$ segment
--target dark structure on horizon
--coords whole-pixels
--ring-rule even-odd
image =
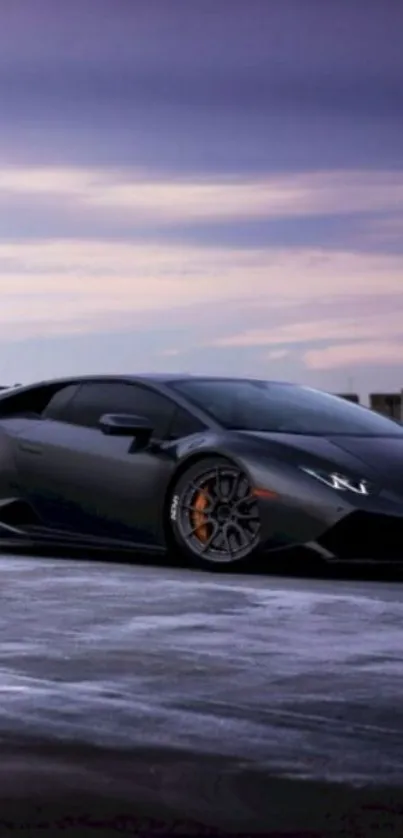
[[[398,393],[376,393],[370,394],[370,406],[372,410],[381,414],[389,416],[394,419],[400,420],[403,419],[402,402],[402,392]]]
[[[370,409],[382,415],[390,417],[399,421],[403,420],[403,390],[402,392],[388,393],[373,393],[369,394],[369,405]],[[350,393],[338,394],[339,397],[356,404],[360,404],[360,399],[358,394]]]

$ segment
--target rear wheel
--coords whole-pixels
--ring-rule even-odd
[[[260,531],[260,519],[257,500],[254,495],[248,477],[235,465],[221,457],[200,460],[188,469],[179,479],[170,498],[169,508],[170,524],[175,543],[182,553],[195,564],[206,569],[225,569],[234,565],[240,566],[251,560],[259,545]]]

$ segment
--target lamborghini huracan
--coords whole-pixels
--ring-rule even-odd
[[[0,398],[0,544],[4,551],[12,546],[93,549],[103,551],[177,552],[192,565],[207,569],[235,568],[288,550],[308,550],[325,561],[383,560],[400,561],[403,557],[403,425],[365,408],[309,387],[274,381],[180,375],[67,377],[1,391]]]

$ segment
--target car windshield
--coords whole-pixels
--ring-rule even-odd
[[[215,420],[227,429],[325,436],[332,435],[382,436],[403,436],[403,426],[386,417],[336,396],[304,386],[253,380],[199,379],[174,382],[172,386],[192,403],[206,412]]]

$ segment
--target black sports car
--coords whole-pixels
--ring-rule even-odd
[[[71,378],[11,389],[0,394],[0,528],[2,547],[44,545],[152,552],[178,549],[192,563],[206,568],[237,566],[260,554],[301,547],[308,548],[325,560],[403,559],[403,426],[370,410],[319,391],[287,383],[242,379],[158,375]]]

